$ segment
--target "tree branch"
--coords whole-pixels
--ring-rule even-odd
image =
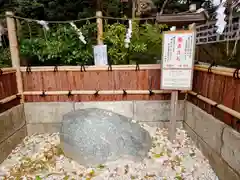
[[[161,9],[160,14],[161,16],[163,13],[164,9],[167,4],[169,0],[165,0]]]

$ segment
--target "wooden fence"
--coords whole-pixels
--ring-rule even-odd
[[[15,74],[16,72],[14,68],[3,68],[5,69],[0,69],[0,113],[14,106],[19,104],[20,102],[16,95],[18,94],[16,79],[16,75]]]
[[[59,102],[74,101],[78,102],[87,101],[111,101],[134,100],[170,100],[170,91],[164,91],[160,89],[160,65],[121,65],[123,66],[101,67],[92,66],[84,67],[73,66],[55,67],[20,67],[22,78],[24,102]],[[193,90],[188,92],[188,100],[227,124],[240,131],[240,80],[236,75],[240,76],[234,69],[228,68],[213,67],[210,69],[205,65],[196,65],[195,68],[193,82]],[[18,95],[15,70],[11,68],[2,70],[2,74],[0,77],[0,93],[1,111],[9,108],[19,103]],[[179,98],[182,100],[186,97],[184,92],[181,92]]]
[[[200,66],[195,66],[195,69],[193,81],[193,93],[189,93],[188,100],[210,114],[236,129],[236,130],[240,131],[240,118],[237,118],[226,112],[221,109],[222,105],[235,111],[240,113],[240,74],[239,70],[235,70],[230,68],[220,68],[216,67],[212,68],[213,70],[209,72],[207,68],[204,69]],[[204,102],[201,98],[196,97],[196,95],[201,95],[201,97],[205,97],[217,103],[218,104],[214,104]],[[217,106],[221,104],[221,106]]]
[[[25,102],[46,101],[106,101],[129,100],[161,100],[170,99],[170,91],[160,91],[160,65],[141,65],[140,67],[133,65],[126,65],[122,66],[113,66],[111,71],[107,66],[102,68],[91,66],[93,67],[86,67],[85,71],[81,72],[81,67],[58,67],[57,72],[55,67],[32,67],[31,72],[27,72],[27,68],[21,68],[23,80],[23,87],[25,99]],[[184,93],[178,98],[183,99],[184,97]],[[46,91],[45,96],[41,93]],[[71,94],[69,97],[69,91]],[[32,92],[37,91],[39,92]]]

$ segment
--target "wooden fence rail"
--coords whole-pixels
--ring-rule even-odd
[[[23,80],[23,85],[25,100],[26,102],[41,101],[105,101],[128,100],[156,100],[169,99],[170,95],[169,92],[160,92],[148,93],[149,90],[160,90],[160,65],[142,65],[138,66],[134,65],[124,65],[120,66],[114,66],[110,67],[106,66],[101,67],[89,66],[83,68],[81,73],[81,67],[74,66],[64,67],[31,67],[30,72],[28,67],[23,67],[21,68]],[[31,93],[26,94],[26,92],[37,91],[70,91],[100,91],[99,96],[95,96],[94,93],[90,94],[73,94],[73,96],[67,96],[67,93],[59,94],[51,94],[51,96],[44,96],[44,97]],[[135,93],[130,93],[126,96],[123,96],[123,93],[101,94],[102,91],[118,91],[126,90],[136,91]],[[143,93],[138,93],[141,90],[147,91]],[[181,95],[180,98],[183,99],[185,95]]]

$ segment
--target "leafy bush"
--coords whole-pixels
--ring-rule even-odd
[[[31,64],[40,65],[52,65],[56,64],[60,65],[64,64],[69,65],[74,65],[83,63],[86,64],[93,64],[93,46],[96,45],[96,24],[92,24],[88,23],[80,28],[88,44],[84,44],[80,41],[78,36],[74,29],[69,25],[60,25],[62,26],[51,27],[49,31],[45,31],[43,35],[32,37],[27,39],[23,37],[20,41],[20,51],[22,56],[31,59]],[[103,39],[105,44],[107,45],[109,58],[113,64],[126,64],[138,62],[139,63],[154,63],[160,58],[161,54],[162,36],[161,31],[166,26],[146,24],[140,26],[136,23],[133,23],[133,28],[131,42],[129,48],[126,48],[124,42],[127,29],[125,25],[116,23],[109,25],[105,24],[104,31],[104,35]]]
[[[31,63],[36,64],[54,65],[55,64],[64,64],[69,65],[67,64],[75,65],[80,63],[91,64],[93,58],[92,47],[92,43],[96,44],[93,40],[86,38],[87,44],[84,44],[80,41],[78,36],[74,29],[70,25],[66,26],[60,26],[53,28],[49,31],[45,31],[43,36],[32,38],[27,39],[23,38],[20,42],[20,51],[22,56],[27,57],[27,59],[32,59]],[[93,24],[89,25],[84,25],[81,30],[85,37],[91,37],[91,32],[96,31],[96,26]]]
[[[126,64],[137,63],[141,64],[152,63],[156,63],[156,60],[160,58],[161,56],[162,41],[162,37],[161,33],[165,25],[161,25],[155,24],[156,25],[148,24],[140,25],[135,22],[133,24],[131,43],[127,49],[124,42],[126,35],[127,30],[125,25],[116,23],[111,25],[105,25],[104,39],[104,43],[108,45],[108,54],[109,58],[112,62],[112,64]]]
[[[1,53],[0,60],[0,67],[7,67],[11,65],[11,57],[9,48],[0,48],[0,55]]]

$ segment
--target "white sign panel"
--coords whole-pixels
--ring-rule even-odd
[[[162,78],[162,84],[163,84],[165,88],[172,89],[172,87],[181,87],[183,89],[191,87],[191,79],[192,81],[191,72],[193,70],[189,70],[173,69],[165,69],[162,74],[162,76],[165,78]]]
[[[188,31],[175,31],[165,32],[163,38],[163,49],[162,62],[161,85],[161,89],[172,90],[192,90],[192,81],[194,61],[195,35],[195,31],[186,30]]]
[[[107,46],[105,45],[97,45],[95,46],[94,47],[94,64],[97,65],[106,65],[108,64],[107,51]]]

